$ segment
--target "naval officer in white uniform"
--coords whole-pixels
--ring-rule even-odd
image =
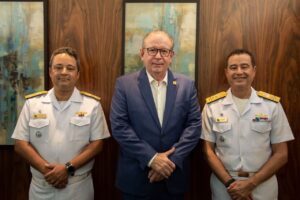
[[[75,85],[79,77],[80,68],[78,55],[74,49],[67,47],[63,47],[54,51],[50,60],[49,74],[53,84],[53,88],[47,92],[36,93],[28,96],[19,118],[14,132],[12,136],[16,141],[15,146],[16,152],[26,159],[31,166],[32,180],[30,186],[29,199],[34,200],[65,200],[67,199],[90,200],[94,199],[94,192],[91,172],[94,162],[94,158],[102,149],[103,143],[102,139],[106,138],[110,136],[104,114],[98,97],[85,92],[81,92],[76,89]]]
[[[238,49],[230,53],[227,59],[227,66],[224,71],[231,88],[226,92],[222,92],[206,99],[206,104],[202,113],[202,133],[201,138],[204,139],[204,150],[209,164],[212,169],[211,182],[212,200],[228,200],[232,199],[237,200],[273,200],[277,199],[278,191],[277,180],[275,174],[287,161],[288,151],[286,142],[294,139],[292,132],[285,114],[281,105],[279,102],[280,98],[263,92],[257,92],[251,86],[253,80],[255,76],[256,70],[255,62],[253,56],[249,51],[242,49]]]

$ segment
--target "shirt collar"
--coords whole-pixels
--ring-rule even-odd
[[[257,91],[253,88],[251,86],[251,95],[249,99],[249,102],[252,103],[261,103],[262,101],[262,99],[257,96]],[[231,89],[230,87],[227,91],[227,95],[222,103],[223,105],[227,105],[232,104],[234,103],[231,91]]]
[[[78,89],[75,87],[73,92],[71,96],[68,101],[77,102],[82,102],[82,97]],[[54,93],[54,88],[50,89],[52,90],[49,90],[43,101],[44,102],[57,102],[57,100]]]
[[[156,81],[146,69],[147,76],[150,84],[154,81]],[[164,78],[161,82],[164,82],[167,86],[168,80],[168,72],[167,70]]]

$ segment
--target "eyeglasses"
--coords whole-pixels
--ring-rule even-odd
[[[65,67],[66,69],[66,71],[71,72],[73,72],[77,70],[77,67],[72,65],[66,65],[58,64],[53,66],[53,70],[58,72],[62,72]]]
[[[144,48],[142,49],[146,49],[149,56],[156,56],[159,50],[161,56],[164,57],[168,57],[170,54],[171,52],[172,54],[173,50],[162,48],[164,49],[159,49],[152,47],[148,48]]]

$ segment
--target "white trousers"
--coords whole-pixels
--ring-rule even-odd
[[[64,188],[62,189],[57,189],[50,185],[46,184],[41,184],[41,181],[34,181],[33,178],[30,185],[29,194],[29,200],[93,200],[94,198],[94,191],[92,177],[90,173],[88,176],[81,180],[80,181],[69,184]]]
[[[278,188],[277,179],[275,175],[273,175],[273,176],[264,182],[259,185],[253,190],[252,194],[253,200],[277,200],[278,192]],[[227,189],[221,181],[212,173],[210,180],[210,183],[212,195],[212,200],[231,200],[231,198],[228,193]],[[239,180],[244,180],[248,178],[238,177],[233,177],[234,179]]]

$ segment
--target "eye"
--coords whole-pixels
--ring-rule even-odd
[[[230,70],[236,70],[237,69],[237,65],[231,65],[227,68]]]
[[[53,69],[54,68],[56,70],[62,70],[63,66],[64,65],[57,64],[59,65],[54,65]]]
[[[248,64],[242,64],[241,67],[242,69],[246,69],[250,67]]]
[[[157,52],[157,49],[155,48],[148,48],[148,51],[154,53],[152,52]]]
[[[75,71],[76,69],[76,67],[72,65],[67,65],[67,70],[70,71]]]
[[[161,50],[161,54],[166,55],[170,54],[169,53],[169,50],[167,49],[161,49],[160,52]]]

